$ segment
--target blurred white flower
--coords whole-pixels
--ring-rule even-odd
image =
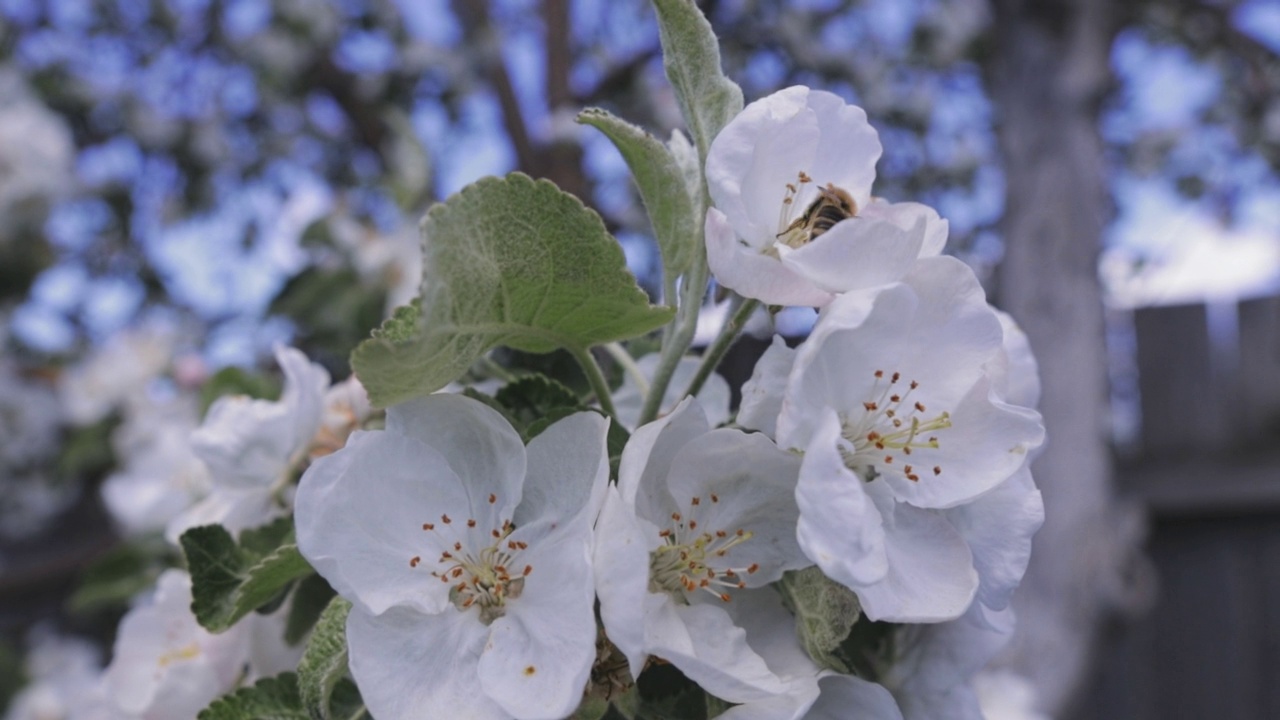
[[[1035,687],[1027,678],[1008,670],[983,670],[975,676],[972,683],[977,695],[983,716],[987,720],[1051,720],[1051,716],[1037,710],[1037,695]]]
[[[163,401],[142,398],[129,404],[125,422],[115,432],[112,439],[119,466],[104,482],[101,488],[103,502],[121,531],[127,535],[141,534],[164,529],[169,522],[207,495],[212,487],[207,467],[195,454],[191,444],[191,434],[197,427],[198,413],[194,398],[178,397]]]
[[[68,419],[74,424],[87,425],[101,421],[121,405],[145,393],[147,384],[166,370],[172,362],[175,340],[172,333],[161,328],[143,327],[125,331],[112,336],[85,359],[65,371],[59,381],[59,394]]]
[[[322,367],[309,361],[303,353],[291,348],[279,347],[274,354],[286,377],[281,399],[274,402],[240,396],[224,396],[213,403],[200,427],[190,437],[196,455],[207,464],[213,488],[206,498],[177,517],[167,526],[166,535],[174,542],[186,530],[197,525],[220,523],[233,532],[263,524],[284,512],[291,497],[293,474],[307,456],[324,416],[324,396],[329,387],[329,375]]]
[[[881,147],[875,130],[868,124],[865,112],[828,92],[793,85],[750,104],[719,133],[709,150],[706,166],[707,186],[714,204],[706,219],[706,238],[709,267],[719,283],[745,296],[776,305],[824,306],[835,294],[896,281],[907,272],[918,257],[938,254],[946,242],[947,224],[931,208],[915,203],[893,204],[871,198],[870,192]]]
[[[467,397],[441,393],[389,408],[385,431],[353,433],[344,449],[315,460],[300,482],[295,513],[299,547],[306,558],[353,607],[347,623],[351,671],[372,714],[382,720],[447,717],[556,720],[570,715],[580,702],[596,655],[593,578],[589,551],[593,525],[607,481],[606,420],[597,413],[577,413],[554,424],[525,445],[499,413]]]
[[[190,609],[192,601],[190,576],[179,570],[168,570],[161,574],[153,597],[130,610],[120,623],[111,661],[104,674],[106,694],[111,704],[131,717],[147,720],[175,720],[193,718],[215,698],[232,689],[243,673],[249,650],[248,624],[237,625],[218,635],[211,634],[199,626]]]
[[[98,683],[102,669],[100,653],[92,643],[76,638],[56,635],[43,628],[38,628],[29,635],[29,648],[25,663],[28,684],[11,701],[5,720],[70,720],[84,717],[85,710],[102,701]]]
[[[0,226],[8,225],[18,213],[17,207],[31,201],[47,200],[67,192],[74,184],[75,145],[70,130],[58,115],[41,103],[27,85],[22,75],[14,69],[0,69]],[[11,233],[0,227],[0,242],[10,239]]]

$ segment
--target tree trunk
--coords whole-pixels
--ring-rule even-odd
[[[1098,102],[1110,83],[1109,52],[1114,33],[1108,0],[993,0],[996,52],[989,66],[988,86],[996,106],[1007,185],[1003,232],[1008,246],[998,280],[998,302],[1024,327],[1039,361],[1043,385],[1042,406],[1049,441],[1033,467],[1046,506],[1046,521],[1036,539],[1030,568],[1015,601],[1020,629],[1001,663],[1029,677],[1039,689],[1042,710],[1061,714],[1085,676],[1097,628],[1109,603],[1117,602],[1119,559],[1130,556],[1134,540],[1117,529],[1136,525],[1120,521],[1113,494],[1107,419],[1107,385],[1102,304],[1097,269],[1101,235],[1111,211],[1098,126]]]

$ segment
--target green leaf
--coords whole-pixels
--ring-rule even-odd
[[[597,344],[637,336],[664,325],[674,314],[670,308],[652,306],[626,267],[622,249],[608,233],[598,215],[549,182],[516,173],[503,178],[484,178],[430,209],[423,223],[424,275],[420,319],[398,313],[353,352],[352,363],[375,405],[385,406],[435,391],[461,375],[479,356],[499,345],[541,354],[561,347],[583,350]]]
[[[198,720],[312,720],[302,703],[297,675],[287,672],[277,676],[260,680],[253,686],[239,689],[216,700],[198,715]],[[334,691],[334,718],[344,720],[357,720],[369,717],[354,683],[344,679]]]
[[[180,541],[192,579],[193,591],[192,611],[201,625],[212,632],[223,632],[250,612],[276,600],[292,582],[313,572],[292,541],[291,522],[285,519],[259,529],[243,532],[239,545],[222,525],[208,525],[190,529],[181,536]]]
[[[291,646],[299,643],[314,626],[333,598],[335,593],[326,580],[317,573],[306,577],[299,581],[294,591],[286,620],[284,639]]]
[[[327,720],[343,716],[334,712],[333,697],[336,687],[348,672],[345,626],[352,604],[341,597],[335,597],[320,616],[298,667],[298,687],[303,705],[310,720]]]
[[[658,17],[664,69],[674,89],[686,124],[704,162],[711,142],[723,127],[742,110],[744,103],[741,88],[722,73],[719,45],[710,24],[692,0],[653,0]]]
[[[301,705],[295,674],[286,672],[280,675],[260,680],[252,686],[237,690],[216,700],[197,715],[199,720],[311,720]]]
[[[596,127],[613,142],[629,166],[647,212],[661,253],[665,278],[675,278],[687,269],[692,259],[692,249],[700,230],[695,211],[696,201],[687,183],[684,169],[667,146],[643,130],[601,109],[591,108],[579,114],[576,121]]]
[[[860,604],[855,594],[847,588],[826,577],[818,567],[813,566],[800,570],[786,572],[777,585],[785,603],[796,616],[797,633],[802,646],[819,665],[846,673],[851,672],[848,661],[840,650],[841,645],[849,636],[861,613]]]
[[[574,392],[557,381],[540,374],[532,374],[520,378],[506,385],[496,393],[495,400],[505,408],[507,416],[513,419],[513,425],[518,428],[525,427],[544,419],[554,410],[568,409],[569,413],[562,413],[560,417],[583,408],[583,403]]]

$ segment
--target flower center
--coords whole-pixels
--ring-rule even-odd
[[[832,228],[840,221],[857,216],[857,204],[847,191],[830,183],[817,188],[818,197],[810,203],[800,216],[793,218],[796,208],[796,200],[805,185],[815,181],[806,173],[800,170],[796,183],[788,183],[780,211],[776,242],[795,248],[801,247]]]
[[[476,519],[459,521],[444,513],[438,522],[429,522],[422,525],[423,530],[439,535],[447,548],[441,552],[431,575],[450,585],[449,599],[460,611],[478,607],[481,621],[487,625],[504,614],[507,600],[517,598],[522,594],[526,578],[534,571],[531,565],[519,563],[518,556],[528,547],[527,543],[509,537],[516,528],[508,518],[481,537]],[[422,561],[421,555],[409,559],[410,568],[418,568]],[[497,497],[491,494],[488,501],[492,505],[497,502]],[[472,549],[479,544],[479,551]]]
[[[887,375],[883,370],[876,370],[870,399],[863,403],[863,412],[859,417],[842,417],[842,437],[852,447],[842,447],[841,452],[847,467],[866,476],[871,471],[881,473],[891,470],[899,472],[913,482],[919,481],[921,469],[908,462],[914,450],[937,450],[941,444],[934,433],[951,427],[950,414],[945,411],[929,417],[925,404],[909,399],[920,384],[913,379],[901,387],[902,376],[897,371]],[[928,470],[935,476],[942,474],[942,466],[936,464]],[[898,455],[907,456],[899,463]]]
[[[701,589],[728,603],[731,599],[726,590],[745,587],[744,575],[754,574],[760,567],[755,562],[745,567],[730,567],[726,556],[734,548],[751,539],[754,534],[741,528],[733,530],[703,528],[695,516],[703,500],[699,497],[692,497],[687,514],[675,512],[670,516],[672,524],[658,533],[664,543],[651,552],[649,588],[653,592],[665,592],[687,602],[686,594]],[[720,502],[718,495],[710,494],[712,504]]]

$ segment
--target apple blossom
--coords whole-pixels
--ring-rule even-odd
[[[120,624],[111,662],[104,672],[106,696],[114,706],[127,716],[147,720],[165,720],[194,717],[216,697],[231,689],[245,671],[249,648],[246,626],[240,626],[218,635],[211,634],[198,625],[190,610],[192,601],[190,576],[179,570],[169,570],[160,575],[153,598],[129,611]]]
[[[998,360],[1004,351],[1002,326],[969,268],[951,258],[922,259],[900,284],[845,294],[825,308],[812,335],[794,354],[777,420],[778,444],[806,450],[796,496],[802,510],[797,531],[802,547],[827,575],[856,591],[869,618],[911,622],[931,622],[957,617],[967,608],[979,586],[973,548],[943,511],[968,503],[997,487],[1025,464],[1028,452],[1040,443],[1044,431],[1036,411],[1004,402],[995,385],[1004,382]],[[1025,523],[998,526],[1019,536],[1014,545],[1024,548],[1040,522],[1031,510]],[[791,354],[778,347],[764,370],[776,383]],[[769,403],[767,391],[757,405]]]
[[[649,654],[670,662],[712,694],[734,703],[781,694],[786,685],[749,646],[744,633],[725,608],[739,589],[758,588],[778,579],[785,570],[809,565],[795,541],[796,508],[793,497],[798,458],[777,448],[768,438],[731,429],[712,430],[696,399],[688,398],[667,416],[636,430],[623,452],[617,486],[608,491],[596,536],[595,559],[600,612],[607,636],[627,659],[633,677],[639,675]]]
[[[482,403],[458,395],[436,394],[389,408],[385,431],[353,433],[344,449],[315,460],[300,482],[296,507],[298,546],[309,561],[352,606],[347,625],[351,670],[373,715],[382,720],[428,717],[559,719],[571,714],[580,702],[596,652],[593,579],[590,557],[591,532],[607,481],[606,420],[596,413],[577,413],[550,426],[525,446],[506,420]]]
[[[826,91],[793,85],[750,104],[717,135],[710,148],[705,166],[708,189],[715,207],[708,212],[705,229],[709,267],[719,283],[747,297],[778,305],[823,306],[839,293],[895,281],[904,276],[918,257],[937,255],[945,244],[948,225],[929,207],[915,203],[888,203],[870,196],[881,145],[863,110]]]
[[[210,408],[201,427],[192,434],[191,441],[196,454],[208,466],[213,488],[209,496],[173,520],[165,534],[174,541],[186,530],[197,525],[220,523],[233,532],[264,524],[283,512],[296,468],[305,459],[322,421],[325,393],[329,386],[329,375],[322,367],[311,362],[298,350],[279,346],[274,354],[285,375],[285,383],[281,398],[274,402],[236,395],[219,398]]]

